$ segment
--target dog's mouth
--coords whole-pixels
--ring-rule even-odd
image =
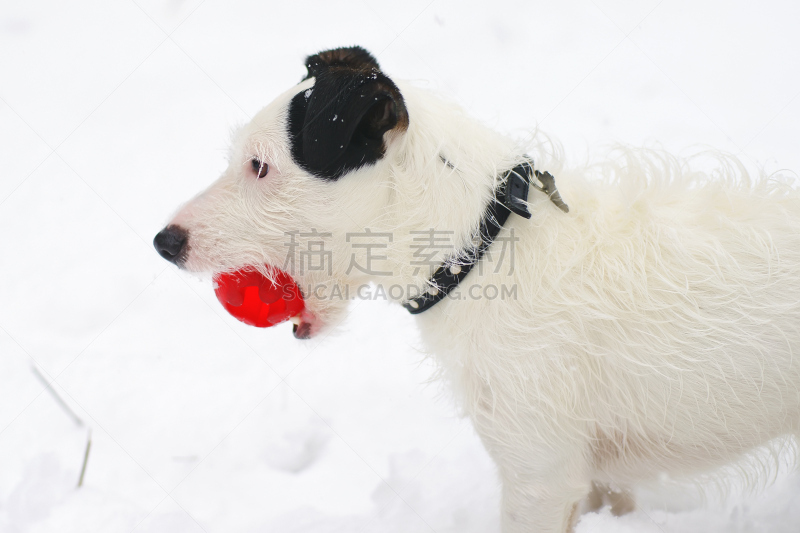
[[[257,327],[270,327],[288,321],[292,321],[294,336],[299,339],[307,339],[316,333],[318,324],[313,314],[306,309],[303,296],[296,282],[288,273],[273,267],[268,267],[269,278],[253,267],[245,267],[239,270],[218,273],[213,276],[215,294],[222,305],[231,315],[246,324]]]

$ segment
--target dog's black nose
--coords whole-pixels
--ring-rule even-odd
[[[160,255],[167,260],[181,266],[185,260],[188,238],[188,232],[179,226],[175,225],[169,225],[156,235],[153,242],[154,246]]]

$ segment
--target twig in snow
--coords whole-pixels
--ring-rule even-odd
[[[82,486],[87,465],[90,451],[91,447],[91,437],[92,433],[90,428],[88,431],[88,435],[86,447],[82,466],[77,486],[79,488]]]
[[[32,365],[32,370],[35,375],[49,392],[51,395],[62,408],[73,420],[78,427],[84,427],[85,423],[70,407],[47,379],[35,365]],[[82,465],[77,487],[81,487],[83,483],[84,478],[91,446],[91,439],[92,431],[90,427],[88,430],[87,442]]]
[[[43,374],[39,370],[35,365],[32,365],[32,371],[49,392],[51,395],[67,414],[71,416],[76,424],[81,428],[85,425],[83,421],[69,406],[62,398]]]

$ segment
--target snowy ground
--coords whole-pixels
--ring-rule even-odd
[[[749,166],[800,169],[800,2],[566,0],[559,2],[492,1],[483,7],[453,0],[386,2],[84,0],[80,2],[4,2],[0,13],[0,532],[25,532],[489,532],[498,531],[498,486],[492,465],[468,422],[457,416],[449,398],[435,384],[424,385],[434,366],[424,358],[409,314],[378,302],[356,302],[342,331],[310,342],[294,341],[288,324],[266,331],[245,327],[224,313],[207,283],[182,274],[157,256],[149,243],[175,207],[213,180],[224,167],[229,131],[303,76],[303,56],[327,47],[360,43],[374,52],[388,75],[415,80],[451,95],[495,127],[520,137],[537,125],[564,143],[568,155],[577,161],[602,143],[660,144],[675,152],[707,144],[739,154]],[[694,496],[656,489],[643,495],[638,511],[618,519],[606,512],[584,515],[577,533],[634,532],[794,532],[800,530],[800,476],[784,474],[762,494],[703,504]],[[83,422],[81,427],[43,386],[32,370],[36,366]],[[76,488],[89,430],[93,440],[83,487]]]

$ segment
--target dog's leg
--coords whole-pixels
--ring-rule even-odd
[[[615,516],[621,516],[632,512],[636,506],[633,494],[628,489],[614,490],[608,485],[604,483],[592,482],[592,489],[583,506],[581,513],[598,511],[605,505],[611,505],[611,513]]]
[[[562,433],[547,434],[548,424],[533,413],[522,411],[481,399],[471,403],[476,407],[471,414],[475,428],[488,452],[495,462],[502,481],[502,496],[501,519],[503,533],[570,533],[578,517],[578,505],[590,492],[592,470],[588,462],[587,445],[576,431],[574,439],[566,439]],[[483,398],[491,398],[491,393],[484,391]]]
[[[565,483],[565,480],[555,480],[546,487],[538,487],[534,484],[526,483],[518,477],[504,476],[503,482],[502,519],[503,533],[568,533],[572,532],[579,515],[578,511],[579,503],[586,495],[589,488],[576,479],[574,483]]]
[[[620,491],[612,491],[608,494],[611,511],[614,516],[621,516],[633,512],[636,507],[634,496],[628,490],[624,490]]]
[[[555,451],[552,447],[533,445],[529,442],[524,446],[504,440],[504,444],[484,436],[488,451],[497,463],[503,486],[501,516],[503,533],[571,533],[579,515],[577,506],[590,492],[591,484],[587,474],[589,470],[577,443],[575,447],[567,446]]]
[[[604,493],[605,485],[592,482],[592,489],[585,501],[583,507],[580,511],[581,513],[596,512],[602,508],[604,504]]]

